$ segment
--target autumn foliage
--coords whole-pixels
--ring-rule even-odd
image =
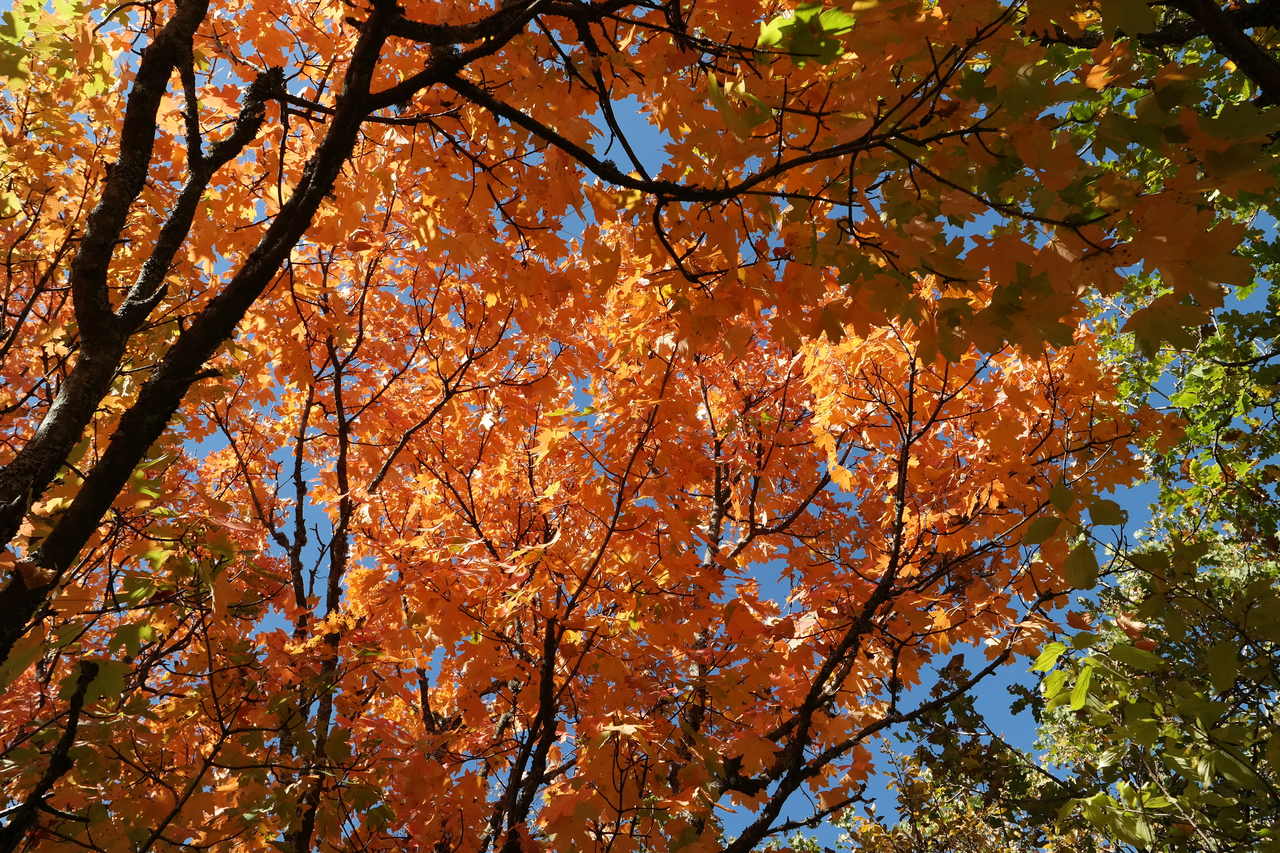
[[[1137,439],[1158,424],[1120,408],[1084,317],[1083,296],[1112,292],[1135,263],[1163,272],[1178,287],[1137,321],[1153,337],[1206,316],[1221,281],[1249,274],[1232,253],[1239,231],[1213,222],[1207,194],[1257,177],[1247,164],[1262,135],[1211,136],[1191,110],[1174,115],[1185,151],[1158,188],[1129,181],[1077,146],[1057,107],[1124,70],[1122,53],[1098,49],[1080,69],[1053,60],[1021,10],[996,3],[899,0],[787,11],[775,2],[587,2],[300,4],[184,1],[126,7],[20,5],[3,106],[3,330],[0,335],[0,530],[5,536],[0,720],[5,849],[239,849],[746,851],[847,804],[871,771],[870,739],[929,707],[919,690],[960,644],[980,644],[989,662],[955,693],[1042,642],[1053,602],[1097,568],[1070,539],[1106,490],[1135,476]],[[626,137],[642,121],[664,137],[663,151],[639,151]],[[1206,171],[1207,153],[1234,157],[1229,175]]]

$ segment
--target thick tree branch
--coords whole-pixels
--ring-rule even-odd
[[[597,21],[631,4],[634,0],[607,0],[601,3],[553,2],[546,0],[515,0],[515,2],[501,3],[498,11],[475,21],[459,24],[444,24],[426,23],[400,17],[391,24],[391,35],[434,46],[448,46],[465,44],[492,38],[500,38],[514,26],[521,27],[535,14],[547,14],[570,18],[580,22]]]
[[[1215,0],[1171,0],[1173,5],[1194,19],[1222,54],[1228,58],[1261,89],[1267,102],[1272,104],[1280,102],[1280,62],[1249,37],[1237,22],[1224,11]],[[1274,3],[1268,3],[1275,18]]]
[[[454,71],[442,67],[436,78],[470,102],[525,129],[536,137],[568,154],[594,175],[616,186],[643,192],[663,201],[718,203],[747,194],[768,193],[761,187],[788,173],[812,164],[887,147],[897,140],[923,146],[948,137],[978,134],[989,131],[981,125],[917,139],[904,135],[923,126],[923,121],[909,122],[921,104],[936,98],[952,75],[982,43],[1004,23],[1002,18],[977,32],[967,44],[946,56],[936,74],[918,82],[894,105],[880,113],[870,127],[859,136],[837,144],[778,161],[734,183],[719,187],[700,186],[625,174],[614,162],[599,158],[584,146],[572,140],[525,112],[501,100],[482,87],[462,78]],[[383,107],[399,102],[426,83],[410,90],[412,79],[376,96],[376,106]]]
[[[382,0],[363,25],[329,129],[292,194],[253,251],[222,292],[212,299],[177,339],[121,420],[102,456],[91,469],[77,495],[37,552],[35,561],[56,579],[72,564],[148,449],[163,433],[191,384],[206,375],[205,364],[230,336],[246,312],[268,286],[326,198],[354,147],[368,110],[367,99],[374,70],[397,6],[388,0]],[[0,658],[4,658],[49,594],[52,584],[31,590],[15,575],[0,594],[0,609],[9,617],[0,629]],[[85,402],[91,415],[101,395]],[[83,425],[74,433],[77,440]]]
[[[93,416],[118,367],[128,333],[113,312],[108,291],[108,271],[132,204],[144,186],[152,155],[158,110],[173,71],[190,53],[195,32],[207,14],[208,0],[186,0],[143,52],[127,101],[119,142],[119,160],[110,169],[98,203],[88,218],[85,233],[70,266],[69,281],[82,347],[75,365],[34,435],[0,472],[0,545],[9,543],[31,503],[46,489]]]
[[[1124,33],[1144,47],[1149,48],[1179,47],[1194,39],[1206,35],[1205,29],[1195,20],[1178,19],[1147,33]],[[1232,25],[1242,30],[1264,27],[1280,27],[1280,6],[1272,0],[1263,1],[1222,11],[1223,17]],[[1059,29],[1051,35],[1042,38],[1043,43],[1057,43],[1079,48],[1092,49],[1101,45],[1105,40],[1104,33],[1095,30],[1073,35]]]
[[[152,252],[125,300],[111,318],[112,326],[121,333],[110,342],[86,346],[39,431],[2,475],[0,497],[9,501],[0,512],[0,533],[6,542],[11,539],[28,507],[47,487],[97,409],[98,403],[109,389],[123,357],[128,336],[136,332],[165,294],[164,280],[178,251],[185,241],[212,176],[255,138],[265,118],[265,103],[283,84],[280,70],[274,69],[259,75],[246,94],[244,107],[230,136],[216,144],[207,156],[202,156],[159,233]],[[23,579],[14,575],[0,591],[0,611],[17,614],[26,612],[27,601],[42,597],[58,580],[65,566],[47,572],[48,583],[40,589],[29,589]],[[0,659],[7,655],[12,630],[21,632],[24,625],[12,621],[0,627]],[[22,459],[35,459],[41,466],[34,471],[23,470]],[[6,490],[20,487],[23,491],[10,498]],[[22,474],[35,474],[24,482]]]
[[[153,151],[158,109],[167,90],[171,74],[190,53],[195,32],[207,14],[209,0],[184,0],[178,3],[175,14],[144,50],[126,105],[119,143],[120,159],[111,167],[99,202],[89,217],[84,237],[70,270],[70,281],[80,333],[87,349],[118,336],[112,316],[107,289],[108,271],[131,205],[144,186]]]
[[[1267,103],[1276,103],[1280,98],[1280,62],[1249,36],[1247,30],[1266,27],[1273,28],[1280,27],[1280,4],[1269,0],[1224,9],[1214,0],[1172,0],[1167,5],[1187,15],[1149,32],[1123,34],[1147,49],[1178,48],[1197,38],[1209,37],[1219,51],[1232,62],[1263,91]],[[1052,34],[1040,37],[1044,43],[1057,43],[1091,50],[1101,45],[1109,35],[1095,29],[1074,35],[1057,28]]]

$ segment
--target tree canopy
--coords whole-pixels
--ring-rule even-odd
[[[1246,287],[1270,261],[1248,218],[1273,187],[1276,79],[1268,7],[1205,2],[924,0],[790,4],[766,0],[516,0],[502,3],[21,0],[0,25],[0,242],[5,249],[0,296],[0,785],[0,849],[128,850],[751,851],[829,819],[863,794],[877,736],[951,713],[997,668],[1036,654],[1059,627],[1056,608],[1112,571],[1093,543],[1123,519],[1108,490],[1135,481],[1147,459],[1233,425],[1157,410],[1132,388],[1200,339],[1209,365],[1270,369],[1250,348],[1261,331],[1211,332],[1225,287]],[[1178,392],[1220,395],[1240,376],[1203,369]],[[942,818],[959,839],[987,806],[966,800]],[[973,643],[988,651],[982,668],[962,672],[951,653]],[[1266,476],[1218,463],[1221,480]]]
[[[931,840],[978,839],[979,850],[1062,844],[1081,850],[1251,851],[1279,849],[1280,799],[1275,779],[1280,760],[1276,676],[1280,652],[1280,571],[1277,564],[1276,387],[1278,371],[1275,194],[1242,192],[1216,199],[1216,215],[1248,226],[1239,252],[1253,261],[1262,280],[1233,289],[1230,303],[1197,329],[1182,329],[1166,347],[1152,348],[1128,317],[1171,291],[1169,281],[1155,273],[1133,275],[1117,297],[1103,301],[1104,357],[1120,372],[1120,391],[1131,402],[1145,401],[1178,414],[1184,431],[1169,452],[1147,455],[1148,476],[1157,489],[1150,520],[1135,538],[1095,537],[1095,544],[1106,557],[1101,588],[1085,599],[1031,667],[1041,680],[1038,690],[1015,689],[1015,707],[1031,708],[1039,724],[1036,750],[1015,749],[991,728],[968,695],[918,720],[901,740],[914,775],[899,780],[898,813],[890,820],[847,821],[851,844],[911,844],[925,830]],[[1191,102],[1226,116],[1243,104],[1264,108],[1271,103],[1266,76],[1251,70],[1208,29],[1198,30],[1177,14],[1178,4],[1159,10],[1159,27],[1133,40],[1138,67],[1159,68],[1172,56],[1202,63]],[[1273,66],[1274,20],[1262,5],[1224,10],[1221,20],[1251,30],[1254,56]],[[1158,177],[1168,165],[1160,153],[1142,150],[1116,163]],[[1147,78],[1142,73],[1107,91],[1112,102],[1142,101]],[[1084,47],[1102,43],[1097,32],[1054,37]],[[984,836],[973,833],[978,825],[996,829]]]

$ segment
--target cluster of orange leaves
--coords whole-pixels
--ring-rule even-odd
[[[1119,235],[1102,224],[1055,230],[1021,219],[969,250],[938,218],[970,220],[988,210],[971,176],[1016,155],[1024,167],[999,187],[1051,219],[1069,211],[1047,195],[1089,171],[1060,130],[1034,109],[976,145],[987,107],[941,81],[930,102],[912,100],[940,61],[931,46],[960,45],[1005,12],[999,4],[967,1],[868,8],[839,63],[742,63],[738,76],[766,103],[790,98],[787,122],[739,133],[705,97],[707,71],[645,11],[608,33],[614,49],[595,59],[670,139],[659,177],[711,187],[732,184],[766,164],[858,137],[886,102],[910,117],[896,131],[927,139],[904,160],[902,143],[823,160],[758,184],[791,200],[745,197],[728,206],[668,206],[587,178],[574,158],[439,86],[404,107],[435,124],[369,124],[332,199],[214,365],[221,377],[199,383],[21,649],[0,703],[1,781],[18,798],[36,783],[79,659],[110,662],[114,688],[95,697],[51,806],[88,820],[47,820],[40,843],[112,850],[183,844],[254,850],[289,837],[309,807],[325,849],[546,849],[720,850],[726,809],[767,816],[777,782],[837,806],[870,772],[869,738],[910,709],[936,655],[978,642],[998,661],[1037,647],[1062,594],[1066,531],[1037,550],[1020,545],[1026,526],[1064,489],[1075,497],[1053,511],[1077,523],[1087,498],[1135,476],[1137,437],[1153,423],[1119,408],[1078,304],[1085,289],[1115,290],[1116,269],[1143,259],[1186,278],[1185,291],[1212,300],[1204,257],[1227,256],[1231,235],[1182,240],[1207,213],[1186,206],[1201,191],[1191,165],[1149,197],[1112,175],[1099,191],[1111,209],[1136,209],[1142,233]],[[35,318],[4,340],[4,459],[45,413],[38,401],[74,357],[75,330],[66,296],[51,288],[98,182],[123,90],[77,94],[72,83],[36,83],[14,102],[5,150],[14,158],[5,240],[25,254],[8,265],[6,311],[29,298]],[[240,262],[301,172],[325,125],[321,113],[274,125],[214,183],[153,320],[139,335],[79,454],[92,460],[154,359]],[[202,120],[213,134],[235,109],[241,65],[300,67],[296,90],[318,101],[354,37],[337,2],[279,13],[278,3],[221,3],[202,32]],[[565,85],[549,43],[534,32],[467,72],[570,139],[596,136],[594,93]],[[117,289],[136,274],[183,179],[183,99],[176,93],[161,111],[154,170],[114,260]],[[992,86],[1070,87],[1035,75],[1036,47],[1005,25],[971,62]],[[700,3],[699,37],[726,42],[782,11],[775,3]],[[38,504],[22,534],[33,544],[79,485],[74,467]],[[420,67],[422,46],[392,43],[377,73],[388,86]],[[468,20],[470,3],[406,4],[415,19]],[[106,27],[100,36],[121,56],[137,33]]]
[[[834,799],[869,772],[861,731],[887,715],[890,694],[917,683],[934,654],[969,641],[1033,650],[1042,639],[1044,596],[1068,589],[1053,570],[1017,546],[1022,530],[1063,480],[1084,495],[1133,476],[1133,422],[1114,406],[1088,336],[1036,360],[1015,353],[922,359],[914,326],[885,324],[834,343],[820,338],[793,349],[770,337],[767,320],[728,316],[735,332],[713,341],[684,336],[641,257],[618,236],[619,282],[594,289],[587,264],[566,264],[554,310],[541,297],[522,307],[486,273],[437,270],[383,283],[363,273],[377,258],[361,251],[299,275],[281,312],[257,311],[231,355],[238,379],[203,394],[188,418],[186,443],[221,428],[217,449],[174,459],[162,477],[170,516],[65,587],[54,606],[85,652],[140,620],[156,632],[128,675],[133,689],[105,702],[59,807],[102,802],[130,820],[92,828],[95,843],[168,819],[168,836],[254,848],[283,831],[306,784],[323,784],[328,833],[348,832],[365,843],[399,833],[423,849],[442,839],[468,850],[483,836],[491,798],[541,714],[552,713],[558,724],[534,832],[553,848],[651,849],[683,838],[722,801],[750,808],[754,798],[722,792],[716,769],[735,756],[749,776],[768,771],[780,757],[778,736],[893,562],[898,578],[814,723],[814,749],[854,745],[809,784]],[[299,607],[289,583],[290,565],[271,535],[292,530],[294,453],[311,481],[305,523],[324,544],[341,492],[335,470],[339,411],[351,441],[345,463],[353,545],[338,607],[324,609],[325,561],[315,593]],[[322,781],[300,774],[310,703],[329,690],[336,706]],[[9,731],[41,717],[49,671],[33,668],[2,700]],[[141,588],[140,607],[94,619],[102,594]],[[321,673],[328,635],[339,638],[336,672]],[[374,803],[388,807],[386,824],[365,819]],[[211,531],[227,541],[212,555]]]

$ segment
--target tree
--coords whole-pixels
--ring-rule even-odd
[[[1039,691],[1024,693],[1019,704],[1031,703],[1040,721],[1038,757],[1005,744],[964,699],[919,720],[917,731],[916,759],[941,780],[927,793],[936,800],[967,795],[992,813],[995,826],[1030,827],[1036,833],[1084,834],[1110,849],[1145,851],[1245,851],[1278,849],[1276,769],[1280,743],[1275,734],[1280,591],[1274,557],[1261,557],[1247,542],[1205,532],[1188,541],[1171,524],[1157,544],[1126,555],[1127,567],[1093,607],[1097,624],[1047,645],[1032,668],[1043,675]]]
[[[1104,536],[1093,541],[1111,555],[1106,584],[1072,619],[1070,632],[1045,648],[1035,667],[1043,679],[1040,690],[1020,697],[1038,713],[1042,758],[1003,744],[964,700],[935,715],[916,739],[937,744],[915,757],[938,778],[933,797],[980,793],[983,807],[997,807],[999,824],[1093,833],[1122,850],[1266,850],[1277,848],[1277,716],[1278,604],[1275,392],[1277,372],[1274,195],[1241,190],[1219,199],[1218,216],[1246,227],[1241,251],[1261,273],[1262,289],[1253,280],[1238,283],[1239,307],[1215,311],[1210,322],[1176,333],[1167,347],[1147,338],[1149,325],[1124,320],[1142,306],[1170,300],[1171,282],[1158,275],[1137,275],[1106,307],[1112,316],[1107,358],[1122,370],[1121,390],[1127,400],[1159,404],[1179,414],[1184,434],[1167,452],[1148,453],[1148,472],[1160,489],[1153,520],[1136,545]],[[1157,115],[1178,102],[1224,123],[1264,119],[1275,94],[1274,9],[1263,3],[1219,11],[1203,4],[1176,3],[1143,12],[1114,5],[1113,12],[1147,17],[1130,27],[1128,68],[1083,114],[1095,116],[1096,139],[1109,146],[1109,116],[1129,103],[1152,114],[1151,98],[1171,59],[1197,70],[1161,103]],[[1169,168],[1168,155],[1148,149],[1115,159],[1116,168],[1158,177]],[[1054,42],[1096,50],[1106,41],[1096,27],[1051,33]],[[1119,514],[1105,514],[1104,523],[1122,521]]]
[[[1030,825],[1018,822],[1019,815],[1006,810],[1000,801],[985,802],[970,791],[949,787],[911,759],[897,758],[893,773],[897,816],[892,824],[877,816],[861,817],[849,813],[840,823],[848,830],[844,840],[852,851],[884,851],[890,853],[993,853],[1000,851],[1033,851],[1037,853],[1064,853],[1068,851],[1106,851],[1112,849],[1095,834],[1075,827],[1060,832],[1052,824]]]
[[[1277,786],[1277,663],[1280,659],[1280,576],[1275,528],[1278,505],[1275,486],[1277,342],[1274,283],[1259,308],[1217,312],[1214,324],[1201,330],[1194,345],[1133,371],[1129,387],[1144,396],[1158,378],[1185,423],[1185,433],[1172,453],[1153,457],[1152,471],[1161,487],[1154,520],[1142,544],[1124,554],[1113,585],[1101,597],[1102,630],[1076,636],[1076,651],[1040,667],[1052,671],[1043,684],[1050,709],[1042,734],[1051,758],[1071,768],[1077,796],[1065,805],[1112,838],[1143,850],[1280,850],[1274,831],[1280,819],[1280,790]],[[1274,236],[1259,232],[1246,249],[1265,267],[1275,255]],[[1132,343],[1121,338],[1114,347],[1125,358]]]
[[[433,400],[464,395],[432,412],[405,413],[366,366],[359,326],[340,347],[323,311],[304,316],[299,352],[319,329],[335,341],[265,420],[240,398],[257,390],[253,371],[228,398],[209,402],[209,421],[227,429],[228,445],[203,459],[199,494],[156,508],[146,491],[179,494],[178,484],[138,482],[133,512],[160,518],[147,538],[115,534],[119,562],[87,566],[61,594],[83,604],[48,624],[53,635],[75,637],[62,654],[93,660],[116,675],[96,736],[81,723],[82,762],[53,807],[70,816],[109,802],[86,841],[111,849],[113,830],[142,845],[157,840],[260,844],[279,833],[295,848],[305,833],[389,845],[388,832],[464,849],[529,831],[560,848],[650,839],[649,846],[724,844],[711,804],[732,798],[755,803],[763,819],[731,849],[749,849],[772,831],[785,795],[809,783],[835,808],[866,770],[865,742],[879,730],[919,712],[900,697],[939,644],[984,636],[1001,641],[993,669],[1028,632],[1014,629],[1062,587],[1053,571],[1022,556],[1017,539],[1072,457],[1082,458],[1079,489],[1121,472],[1128,421],[1104,416],[1087,346],[1029,365],[1012,355],[925,364],[901,331],[790,350],[761,336],[740,353],[679,345],[662,303],[622,286],[601,293],[601,317],[560,339],[554,355],[539,340],[503,334],[509,311],[485,306],[478,284],[443,282],[435,299],[441,331],[415,381],[435,381]],[[320,570],[306,578],[303,503],[277,492],[277,472],[323,467],[310,494],[330,508]],[[360,503],[342,496],[377,476],[392,445],[363,424],[383,405],[401,435],[418,416],[412,475],[384,481]],[[7,700],[31,739],[46,730],[58,669],[34,667]],[[591,415],[581,416],[568,377],[553,382],[546,364],[597,358],[604,335],[616,343],[611,371],[594,379]],[[297,328],[284,324],[261,332],[261,353],[279,353]],[[757,566],[773,559],[793,590],[765,592]],[[258,631],[268,601],[289,613],[291,627]],[[40,761],[21,761],[17,788],[31,791]],[[1017,455],[983,450],[995,439],[1023,447]],[[115,605],[91,627],[84,620],[104,599]],[[286,546],[272,557],[266,537],[279,535]],[[215,518],[228,541],[211,546]],[[158,799],[146,780],[176,793]]]
[[[1143,849],[1256,850],[1280,846],[1273,834],[1278,819],[1276,714],[1277,604],[1275,459],[1277,440],[1274,394],[1277,376],[1275,260],[1274,199],[1270,194],[1243,192],[1221,200],[1221,216],[1250,225],[1242,251],[1263,274],[1264,289],[1259,307],[1218,311],[1209,325],[1177,335],[1176,344],[1145,364],[1131,357],[1142,344],[1122,335],[1111,346],[1117,362],[1127,365],[1126,392],[1133,399],[1159,397],[1183,419],[1186,433],[1171,453],[1153,455],[1150,469],[1161,489],[1147,543],[1122,558],[1114,587],[1103,594],[1100,610],[1106,616],[1100,642],[1080,639],[1085,661],[1060,662],[1045,686],[1051,704],[1079,705],[1070,693],[1088,667],[1094,674],[1080,713],[1054,713],[1043,734],[1052,756],[1073,768],[1082,816],[1117,840]],[[1135,41],[1148,52],[1179,50],[1203,69],[1186,95],[1225,122],[1262,114],[1251,104],[1273,104],[1280,65],[1274,55],[1274,11],[1263,4],[1220,12],[1210,4],[1174,4],[1163,13],[1160,29]],[[1157,296],[1168,283],[1148,277],[1127,290],[1130,307]],[[1253,282],[1246,282],[1239,295],[1256,298]]]
[[[1114,293],[1134,262],[1167,272],[1182,324],[1207,316],[1220,282],[1240,275],[1237,227],[1213,221],[1212,195],[1265,177],[1266,124],[1230,129],[1231,174],[1209,168],[1225,131],[1192,116],[1183,157],[1156,187],[1077,149],[1081,130],[1061,116],[1118,62],[1032,41],[1019,8],[976,2],[785,9],[772,3],[514,2],[495,7],[183,2],[132,6],[17,4],[5,29],[4,319],[0,489],[5,727],[6,844],[157,849],[179,845],[455,849],[748,849],[848,803],[868,767],[867,739],[945,704],[1037,638],[1074,562],[1059,537],[1027,550],[1137,468],[1131,444],[1160,420],[1120,409],[1082,317],[1082,292]],[[920,707],[903,699],[940,649],[981,638],[993,642],[991,664]],[[627,128],[644,119],[669,139],[661,166],[642,158]],[[750,812],[745,826],[725,829],[715,810],[734,800]],[[783,809],[806,786],[821,800],[798,818]]]

